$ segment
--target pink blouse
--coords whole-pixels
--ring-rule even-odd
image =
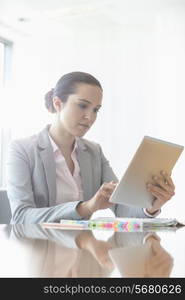
[[[77,143],[75,142],[74,148],[71,155],[74,165],[74,170],[73,174],[71,174],[64,157],[56,144],[50,136],[49,137],[53,149],[56,168],[56,201],[56,205],[61,204],[67,202],[77,201],[81,201],[83,200],[83,196],[82,183],[81,179],[79,163],[78,163],[76,155]]]

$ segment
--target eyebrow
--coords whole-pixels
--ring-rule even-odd
[[[85,99],[80,99],[80,98],[77,100],[85,102],[89,104],[93,104],[91,102]],[[97,107],[101,107],[101,105],[97,105]]]

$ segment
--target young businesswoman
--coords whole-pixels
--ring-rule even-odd
[[[174,195],[174,185],[172,179],[168,174],[162,173],[160,177],[154,177],[152,182],[147,185],[148,190],[155,196],[153,207],[147,210],[135,208],[123,205],[112,205],[108,200],[116,185],[117,179],[102,151],[100,145],[85,139],[83,137],[96,120],[98,112],[102,105],[103,90],[98,80],[91,75],[83,72],[72,72],[61,77],[54,88],[45,95],[45,105],[50,112],[55,113],[55,121],[38,134],[21,140],[13,141],[10,146],[7,163],[7,190],[12,212],[12,223],[29,223],[56,222],[62,219],[79,219],[88,218],[96,211],[100,209],[112,208],[116,216],[123,217],[143,217],[147,215],[154,216],[159,212],[161,207]]]

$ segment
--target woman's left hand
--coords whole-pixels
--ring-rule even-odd
[[[161,207],[175,195],[175,186],[172,180],[170,175],[168,175],[165,171],[161,171],[161,176],[153,176],[153,182],[148,182],[147,185],[147,190],[150,191],[155,198],[154,200],[151,208],[147,208],[147,212],[151,214],[153,214],[159,210],[161,209]]]

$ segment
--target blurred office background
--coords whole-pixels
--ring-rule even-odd
[[[54,0],[0,0],[0,167],[0,180],[1,188],[5,188],[5,162],[8,143],[13,139],[24,137],[38,132],[48,123],[52,121],[53,116],[48,113],[44,106],[44,94],[53,87],[58,79],[65,73],[73,71],[84,71],[90,73],[99,79],[102,84],[104,91],[103,107],[99,113],[97,121],[85,137],[100,143],[116,174],[120,178],[127,167],[137,147],[144,135],[150,135],[154,137],[185,145],[185,90],[184,86],[185,80],[185,0]],[[176,165],[173,172],[173,178],[176,185],[176,195],[173,199],[163,210],[161,216],[184,218],[185,204],[184,186],[185,170],[185,154],[183,153]]]

